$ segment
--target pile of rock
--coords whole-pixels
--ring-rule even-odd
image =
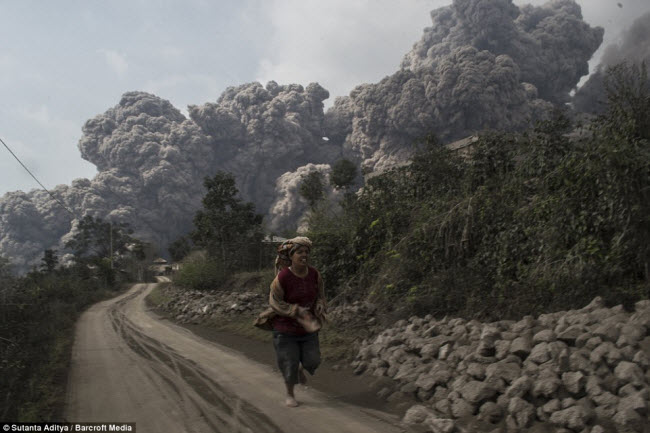
[[[372,341],[364,340],[353,364],[356,373],[391,377],[397,386],[380,390],[380,396],[390,399],[399,396],[412,395],[422,403],[407,410],[404,421],[409,424],[418,424],[434,432],[452,432],[467,420],[483,425],[478,431],[520,431],[541,423],[554,427],[556,431],[593,432],[613,431],[650,432],[648,417],[650,394],[650,300],[637,302],[634,313],[628,313],[620,306],[606,309],[601,298],[596,298],[584,309],[540,315],[536,318],[528,316],[517,322],[507,320],[485,324],[475,320],[467,321],[459,318],[436,320],[430,316],[399,321],[393,327],[382,332]]]
[[[165,293],[170,299],[159,306],[169,313],[178,323],[186,323],[199,324],[209,319],[221,316],[232,316],[246,314],[252,317],[264,309],[268,302],[267,297],[255,292],[210,291],[208,292],[192,290],[181,290],[173,287],[165,288]]]
[[[159,306],[173,317],[178,323],[187,323],[198,324],[210,319],[220,316],[232,317],[236,315],[244,314],[252,318],[268,307],[268,296],[257,292],[245,291],[226,291],[222,290],[202,291],[184,289],[173,286],[169,286],[163,289],[169,300]],[[350,304],[343,304],[329,309],[328,316],[332,322],[349,327],[364,327],[371,330],[378,330],[379,325],[375,317],[376,307],[368,303],[356,301]]]

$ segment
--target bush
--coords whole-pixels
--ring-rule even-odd
[[[226,270],[222,262],[216,258],[207,257],[203,254],[195,253],[187,257],[183,262],[179,270],[173,278],[174,283],[183,287],[196,290],[212,290],[221,288],[227,277]]]
[[[628,304],[648,295],[650,252],[650,149],[647,132],[650,118],[637,113],[650,113],[650,96],[638,77],[644,70],[614,68],[611,77],[619,94],[610,95],[610,110],[581,135],[572,134],[574,126],[562,112],[524,133],[484,133],[476,141],[470,159],[461,159],[429,138],[410,165],[368,179],[362,193],[345,204],[340,212],[332,215],[333,207],[312,217],[309,234],[315,242],[314,260],[329,285],[334,284],[349,297],[369,297],[387,308],[404,308],[404,314],[423,313],[456,314],[494,319],[583,306],[598,294],[611,302]]]

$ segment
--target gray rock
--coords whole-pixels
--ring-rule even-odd
[[[492,364],[488,365],[485,371],[486,373],[486,380],[494,378],[499,378],[503,379],[507,384],[512,383],[516,379],[521,376],[521,369],[518,364],[514,363],[506,362],[499,362]]]
[[[561,385],[561,382],[556,373],[550,370],[546,369],[541,371],[538,376],[533,385],[533,388],[531,393],[534,397],[538,397],[542,396],[548,398],[552,397]]]
[[[400,392],[407,394],[412,394],[416,392],[418,388],[413,382],[408,382],[400,388]]]
[[[469,402],[473,404],[478,404],[483,402],[493,397],[497,392],[495,388],[485,382],[475,381],[470,381],[463,386],[460,390],[462,397]]]
[[[585,375],[581,372],[567,372],[562,374],[562,381],[565,387],[570,393],[574,394],[578,394],[582,392],[586,384],[587,379]]]
[[[585,332],[581,334],[575,339],[574,346],[577,348],[581,348],[585,347],[586,344],[589,339],[592,338],[592,334],[588,332]],[[571,346],[570,342],[565,341],[565,342]]]
[[[597,406],[595,409],[596,414],[601,418],[609,418],[613,417],[616,412],[618,408],[619,398],[612,394],[606,391],[605,391],[599,395],[592,397],[591,398]]]
[[[535,334],[532,340],[534,345],[543,342],[549,343],[550,342],[554,341],[558,338],[557,337],[553,330],[549,329],[543,329]]]
[[[576,341],[584,332],[584,327],[580,325],[574,325],[569,327],[562,332],[557,335],[557,339],[565,343],[570,346],[576,346]]]
[[[620,335],[620,329],[616,327],[609,324],[602,324],[595,328],[592,332],[593,335],[599,337],[604,341],[607,341],[615,343]]]
[[[484,326],[480,336],[479,344],[477,349],[477,353],[482,356],[494,356],[496,352],[495,345],[496,341],[500,338],[500,332],[497,328],[492,326],[488,325]]]
[[[630,409],[626,409],[622,411],[619,411],[614,415],[613,420],[618,426],[620,431],[630,432],[643,432],[644,426],[647,422],[647,418],[645,418],[638,414],[635,410]]]
[[[418,377],[415,383],[417,387],[425,391],[432,390],[438,383],[437,379],[430,373],[421,373]]]
[[[611,367],[615,366],[622,360],[622,356],[619,350],[615,346],[612,342],[606,341],[597,346],[591,353],[589,360],[594,364],[598,364],[604,362]]]
[[[480,407],[478,417],[479,419],[493,424],[499,422],[503,416],[503,412],[502,408],[492,401],[486,402]]]
[[[479,380],[483,380],[485,377],[486,366],[487,365],[479,363],[473,362],[468,365],[467,370],[467,374],[468,374],[474,378]]]
[[[441,346],[438,353],[438,359],[442,360],[446,360],[448,357],[451,351],[451,344],[444,344],[446,345]]]
[[[542,410],[547,414],[551,414],[555,412],[560,410],[562,408],[561,401],[558,399],[552,399],[546,403],[542,406]]]
[[[451,371],[447,369],[441,369],[437,369],[433,370],[429,373],[434,382],[436,386],[442,385],[446,385],[453,376]]]
[[[525,394],[529,392],[533,384],[533,380],[528,376],[524,375],[514,380],[510,386],[505,390],[505,395],[510,398],[514,397],[518,397],[522,398]]]
[[[450,419],[440,418],[434,415],[427,418],[423,424],[428,428],[430,432],[435,433],[451,433],[455,428],[455,424],[454,420]]]
[[[447,398],[439,400],[434,404],[434,408],[439,412],[445,416],[452,416],[451,405],[451,403]]]
[[[435,416],[435,412],[430,408],[420,405],[414,405],[409,408],[406,412],[402,420],[405,424],[409,425],[420,424],[424,422],[427,417],[431,416]]]
[[[508,405],[508,413],[513,417],[516,424],[516,427],[520,429],[528,427],[533,420],[535,415],[535,410],[534,406],[522,399],[518,397],[513,397],[510,401]]]
[[[451,412],[454,418],[461,418],[474,415],[475,410],[475,406],[470,403],[463,398],[459,398],[452,402],[451,407]]]
[[[495,344],[495,357],[499,360],[505,359],[508,355],[510,352],[510,348],[511,342],[507,340],[498,340]]]
[[[602,380],[598,376],[592,375],[593,376],[588,376],[586,382],[585,387],[587,394],[593,397],[599,395],[603,393],[602,384]]]
[[[618,412],[625,412],[629,410],[633,410],[643,417],[647,419],[648,409],[646,401],[639,392],[622,398],[619,400],[618,407]]]
[[[551,354],[548,343],[540,343],[535,345],[530,353],[527,359],[538,364],[543,364],[551,359]]]
[[[585,428],[590,420],[590,415],[582,406],[574,406],[555,412],[550,416],[550,422],[557,426],[564,427],[574,430],[581,430]]]
[[[605,303],[602,297],[598,296],[597,296],[586,306],[582,309],[585,311],[591,312],[592,311],[604,308],[605,307]]]
[[[529,355],[531,351],[531,347],[532,339],[525,336],[521,336],[514,339],[510,346],[510,353],[515,355],[522,359],[526,359]]]
[[[517,333],[523,333],[528,330],[532,329],[536,323],[535,319],[532,316],[528,315],[521,320],[512,325],[511,331]]]
[[[587,340],[584,347],[589,350],[592,350],[599,346],[603,342],[601,338],[599,337],[593,336]]]
[[[364,361],[360,362],[359,362],[356,368],[355,368],[353,372],[355,375],[359,375],[363,373],[367,368],[368,367],[368,363]]]
[[[636,364],[640,366],[642,368],[647,370],[650,366],[650,360],[646,354],[646,353],[640,350],[638,351],[637,351],[633,357],[632,361]]]
[[[616,367],[614,371],[615,377],[625,383],[629,383],[635,386],[640,386],[644,384],[644,374],[642,369],[636,364],[631,362],[625,361],[621,361]]]
[[[572,352],[569,357],[569,367],[571,371],[581,371],[586,374],[592,373],[594,369],[592,364],[589,359],[590,353],[585,349],[579,349]]]

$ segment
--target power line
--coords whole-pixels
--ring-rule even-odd
[[[1,137],[0,140],[4,146],[19,163],[30,175],[42,188],[44,190],[63,208],[68,212],[75,218],[80,218],[72,211],[48,190],[36,177],[23,163],[2,139]]]

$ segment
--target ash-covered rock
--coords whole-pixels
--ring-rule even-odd
[[[620,306],[606,308],[601,298],[595,298],[589,305],[581,309],[526,317],[517,322],[507,321],[485,323],[457,318],[438,320],[430,316],[398,321],[394,326],[381,332],[373,339],[364,340],[352,365],[356,373],[391,378],[396,391],[413,397],[421,403],[408,410],[404,422],[419,425],[429,431],[440,431],[441,426],[450,431],[460,431],[460,421],[469,419],[483,423],[482,432],[486,425],[510,431],[522,431],[537,425],[544,425],[557,431],[592,431],[645,432],[649,429],[648,415],[650,408],[650,373],[648,359],[650,348],[650,301],[637,301],[634,312],[627,312]],[[384,397],[392,395],[390,390],[381,390]]]

